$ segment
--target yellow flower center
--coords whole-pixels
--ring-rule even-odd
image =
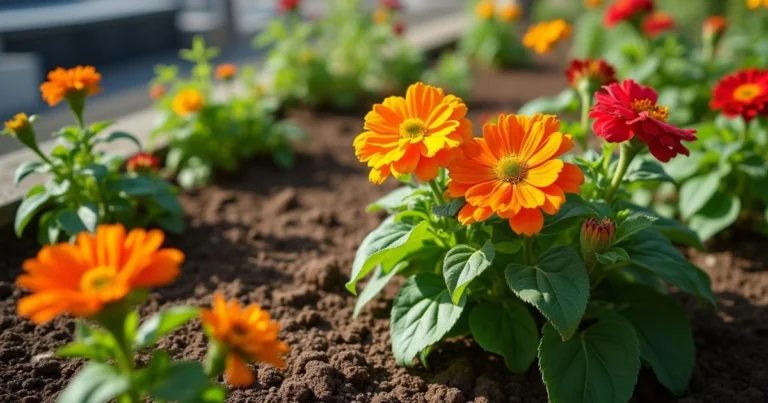
[[[514,184],[521,182],[526,178],[528,171],[528,167],[523,160],[522,162],[517,155],[511,155],[503,158],[498,162],[494,170],[497,178],[502,181]]]
[[[653,118],[661,121],[666,122],[668,118],[668,107],[655,105],[648,99],[636,99],[631,103],[631,107],[636,113],[647,112]]]
[[[762,95],[763,91],[759,85],[755,84],[742,84],[734,90],[733,97],[736,100],[742,102],[750,102],[759,96]]]
[[[420,136],[425,136],[427,133],[426,125],[419,119],[415,118],[407,119],[401,123],[399,130],[401,138],[416,138]]]
[[[80,282],[80,286],[81,290],[88,293],[101,294],[107,292],[116,283],[117,275],[117,270],[114,268],[106,266],[102,266],[90,270],[83,275]]]

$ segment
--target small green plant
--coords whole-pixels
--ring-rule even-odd
[[[59,69],[49,73],[49,81],[42,85],[44,98],[53,106],[65,99],[75,115],[76,125],[63,127],[55,135],[59,143],[48,153],[42,151],[38,145],[34,126],[35,116],[28,117],[22,112],[6,123],[4,133],[15,137],[40,158],[26,162],[18,167],[14,178],[17,184],[32,174],[47,174],[51,178],[44,184],[38,184],[28,190],[16,213],[14,228],[19,237],[34,218],[39,217],[38,239],[41,244],[55,243],[62,239],[68,239],[83,231],[94,231],[98,224],[121,223],[130,228],[156,226],[178,234],[183,230],[182,208],[176,197],[176,189],[162,178],[153,164],[128,164],[138,169],[121,170],[125,160],[100,150],[100,145],[117,141],[129,141],[141,150],[141,143],[132,134],[117,131],[106,134],[113,122],[105,121],[86,125],[82,117],[87,95],[97,92],[101,76],[91,67],[77,67],[69,70]]]
[[[484,65],[496,68],[505,68],[525,66],[529,63],[528,55],[516,32],[519,28],[516,23],[521,17],[522,9],[517,3],[510,3],[502,5],[496,13],[494,1],[490,0],[479,0],[474,3],[474,11],[475,17],[469,29],[462,37],[459,44],[459,49],[470,58]]]
[[[180,78],[176,66],[158,66],[152,88],[163,88],[162,95],[155,100],[155,107],[161,114],[153,131],[153,138],[164,137],[170,142],[165,167],[176,175],[177,181],[184,188],[194,188],[208,183],[217,170],[233,172],[247,159],[261,155],[271,156],[275,163],[284,168],[290,168],[294,162],[293,143],[308,140],[303,131],[287,121],[277,120],[277,104],[268,96],[254,78],[252,69],[245,69],[239,73],[243,87],[236,86],[234,81],[238,74],[236,67],[228,64],[219,65],[215,71],[210,61],[218,55],[218,49],[206,47],[202,38],[196,38],[191,49],[181,50],[180,58],[194,63],[190,79]]]

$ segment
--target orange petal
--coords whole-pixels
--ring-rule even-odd
[[[527,236],[532,236],[540,232],[543,226],[543,216],[541,212],[537,207],[532,209],[522,209],[514,216],[509,219],[510,226],[515,233]]]
[[[390,170],[389,166],[383,166],[380,168],[375,168],[370,171],[369,176],[369,181],[375,184],[380,184],[384,182],[390,175]]]
[[[519,153],[522,159],[527,161],[531,160],[536,151],[543,142],[546,131],[543,123],[535,121],[529,131],[526,131],[521,150]]]
[[[551,159],[559,149],[563,140],[563,135],[560,133],[552,133],[535,152],[527,162],[530,167],[534,167]]]
[[[414,172],[416,176],[420,181],[425,182],[435,179],[438,176],[439,166],[436,158],[421,157],[417,166]]]
[[[554,159],[533,168],[528,171],[524,181],[531,185],[539,188],[549,186],[557,180],[561,171],[562,171],[564,164],[563,160]]]
[[[564,134],[559,148],[551,158],[556,158],[570,151],[574,146],[573,137],[569,134]]]
[[[521,182],[514,185],[514,193],[518,203],[524,208],[539,208],[544,202],[545,198],[544,194],[540,189],[525,182]]]
[[[555,185],[551,185],[541,189],[544,193],[546,198],[545,202],[542,206],[542,210],[548,215],[552,215],[556,214],[559,210],[561,206],[566,200],[565,194],[559,186]]]
[[[419,146],[406,146],[405,152],[402,157],[394,161],[391,166],[392,174],[399,178],[400,175],[413,173],[418,165],[420,157]]]
[[[228,354],[226,361],[226,366],[225,373],[229,384],[235,387],[246,387],[252,385],[254,381],[254,377],[252,372],[248,367],[243,359],[236,354]]]
[[[585,180],[584,175],[580,168],[573,164],[569,163],[564,163],[563,169],[562,169],[558,178],[554,183],[567,193],[578,193],[580,190],[580,186],[584,184]]]

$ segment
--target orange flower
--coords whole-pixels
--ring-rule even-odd
[[[642,30],[644,34],[651,38],[655,38],[666,32],[674,29],[676,24],[675,21],[671,15],[665,12],[660,11],[656,11],[647,16],[642,22]]]
[[[158,157],[150,153],[140,152],[128,159],[126,163],[126,169],[128,172],[143,173],[150,173],[158,171],[160,167],[160,163]]]
[[[372,18],[373,22],[376,24],[386,24],[389,20],[389,12],[385,9],[381,8],[377,8],[373,11]]]
[[[583,0],[585,7],[592,9],[600,7],[602,4],[603,0]]]
[[[501,114],[497,124],[486,124],[483,128],[483,138],[477,138],[463,146],[464,155],[457,158],[449,167],[450,182],[447,187],[451,197],[465,197],[467,203],[459,212],[458,219],[464,225],[485,220],[495,213],[502,218],[508,219],[511,227],[515,233],[531,236],[539,232],[543,226],[542,210],[549,215],[556,214],[565,200],[565,193],[577,193],[584,182],[584,175],[578,166],[556,159],[573,148],[572,136],[559,132],[560,122],[554,115],[535,114],[531,117],[511,114]]]
[[[44,82],[40,87],[43,99],[47,102],[49,106],[55,106],[64,99],[72,96],[83,95],[92,95],[102,90],[98,85],[101,79],[101,74],[98,73],[93,66],[77,66],[77,67],[66,69],[59,67],[53,70],[48,73],[48,81]]]
[[[749,9],[757,9],[762,7],[764,8],[768,8],[768,0],[746,0],[746,3]]]
[[[217,66],[215,71],[215,75],[218,79],[226,81],[233,79],[237,72],[237,67],[234,65],[229,63],[225,63]]]
[[[372,168],[368,180],[379,185],[391,174],[397,177],[408,174],[414,174],[422,181],[429,181],[436,177],[440,167],[446,167],[455,154],[459,152],[458,147],[472,138],[472,124],[466,117],[467,107],[461,99],[452,95],[445,95],[442,89],[420,83],[409,86],[405,98],[395,96],[386,98],[383,103],[374,105],[372,111],[365,116],[364,132],[357,136],[353,143],[357,158]]]
[[[11,119],[5,122],[5,127],[14,135],[22,131],[30,126],[30,122],[28,116],[24,113],[18,113]]]
[[[135,229],[126,234],[123,225],[100,225],[94,234],[84,232],[77,235],[75,244],[63,243],[43,247],[34,259],[26,260],[23,265],[24,273],[16,279],[19,286],[32,291],[32,295],[22,298],[17,305],[18,314],[29,318],[38,325],[62,314],[68,313],[77,317],[90,317],[100,312],[105,305],[121,300],[134,290],[163,286],[171,283],[179,274],[184,257],[183,253],[175,249],[159,249],[164,239],[163,231]]]
[[[281,368],[285,366],[282,355],[288,351],[288,346],[278,339],[279,325],[271,319],[269,313],[263,310],[256,304],[249,305],[243,309],[237,300],[230,300],[228,303],[220,293],[214,295],[213,309],[203,309],[201,313],[202,321],[210,337],[223,344],[227,350],[225,370],[229,383],[234,386],[250,386],[254,380],[253,374],[246,365],[247,361],[265,362]]]
[[[185,89],[179,92],[174,98],[172,102],[172,110],[177,114],[181,116],[185,116],[198,111],[204,106],[204,97],[200,91],[191,88],[189,89]]]
[[[494,17],[495,8],[495,4],[493,0],[482,0],[477,3],[475,10],[476,15],[482,20],[489,20]]]
[[[714,15],[706,19],[703,25],[703,33],[704,37],[718,37],[722,35],[727,28],[728,25],[727,20],[724,16]]]
[[[504,22],[510,22],[518,20],[522,14],[522,10],[520,6],[516,3],[510,3],[512,4],[507,4],[501,7],[499,11],[499,19]]]
[[[523,41],[524,46],[534,50],[537,53],[542,54],[550,52],[554,47],[559,42],[570,37],[572,33],[572,28],[569,23],[562,19],[557,19],[552,21],[539,23],[530,27],[524,36]]]

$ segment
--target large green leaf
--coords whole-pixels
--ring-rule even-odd
[[[57,399],[57,403],[106,403],[116,398],[130,389],[130,379],[121,374],[113,367],[103,363],[90,362],[76,374],[74,378]]]
[[[741,209],[741,200],[735,195],[722,192],[717,192],[701,210],[691,216],[688,222],[692,230],[696,231],[700,238],[705,241],[731,225],[738,219]]]
[[[631,325],[620,319],[603,319],[577,334],[569,340],[563,342],[554,327],[549,323],[545,324],[539,350],[539,364],[551,403],[627,403],[631,397],[640,367],[638,340]]]
[[[699,211],[714,195],[718,188],[720,181],[720,177],[718,173],[714,172],[707,175],[699,176],[690,179],[681,186],[679,193],[679,207],[681,215],[685,220],[690,217],[695,213]]]
[[[651,226],[652,229],[664,235],[671,241],[678,244],[694,247],[703,251],[703,245],[696,232],[687,227],[676,220],[660,216],[653,210],[649,208],[643,207],[624,201],[619,202],[620,209],[629,209],[633,214],[637,214],[655,217],[656,219]]]
[[[630,166],[622,181],[627,183],[653,181],[654,182],[668,182],[675,183],[674,179],[667,174],[661,165],[654,161],[646,160],[636,159]]]
[[[184,306],[177,306],[159,312],[148,319],[140,326],[135,336],[133,343],[135,349],[139,349],[148,347],[155,343],[158,339],[179,327],[188,321],[198,316],[200,310],[196,307]]]
[[[659,381],[678,397],[684,393],[691,378],[695,360],[695,347],[690,325],[684,311],[673,298],[658,293],[646,286],[637,284],[627,284],[611,288],[609,300],[619,307],[618,311],[634,328],[639,342],[641,358],[654,370]]]
[[[27,192],[16,213],[14,224],[14,228],[16,235],[20,237],[26,227],[37,212],[50,200],[51,196],[44,185],[36,185]]]
[[[657,218],[652,216],[637,214],[632,214],[619,224],[616,234],[615,244],[619,244],[623,241],[628,239],[638,232],[653,225]]]
[[[490,267],[495,256],[495,251],[493,246],[488,240],[479,250],[469,245],[458,245],[448,251],[445,257],[443,267],[443,273],[446,283],[451,294],[451,298],[454,303],[458,302],[467,286],[477,277]]]
[[[578,327],[582,316],[585,312],[590,292],[589,278],[584,264],[574,250],[565,246],[557,246],[545,252],[536,266],[526,266],[514,264],[507,266],[505,273],[508,284],[518,297],[535,306],[549,319],[565,340],[571,337]]]
[[[472,309],[469,319],[470,330],[475,340],[483,349],[502,356],[508,369],[512,372],[522,374],[527,371],[536,356],[539,336],[535,321],[526,307],[517,301],[511,300],[502,303],[496,303],[484,302]]]
[[[644,230],[634,235],[633,242],[624,246],[630,257],[631,263],[660,277],[665,281],[685,292],[700,296],[715,304],[714,297],[712,293],[710,280],[707,274],[689,262],[670,242],[666,237],[652,230]]]
[[[357,282],[370,273],[376,266],[381,265],[384,272],[388,273],[397,264],[411,254],[416,252],[423,247],[423,240],[432,236],[429,230],[429,222],[422,222],[416,225],[408,222],[395,222],[391,216],[364,239],[357,251],[353,264],[350,281],[346,284],[346,288],[353,294],[357,293],[355,286]]]
[[[421,273],[409,278],[403,286],[394,301],[391,314],[391,330],[392,350],[398,365],[407,366],[412,365],[413,359],[421,351],[440,340],[443,336],[449,332],[459,318],[466,302],[466,296],[462,297],[458,305],[454,305],[450,298],[450,294],[442,278],[433,273]]]
[[[31,174],[37,172],[48,166],[40,161],[26,161],[17,167],[14,177],[14,184],[18,184],[25,178]]]
[[[359,293],[353,313],[353,318],[356,318],[360,313],[365,305],[377,296],[402,267],[407,266],[407,262],[402,262],[388,273],[384,273],[380,265],[376,267],[363,290]]]

